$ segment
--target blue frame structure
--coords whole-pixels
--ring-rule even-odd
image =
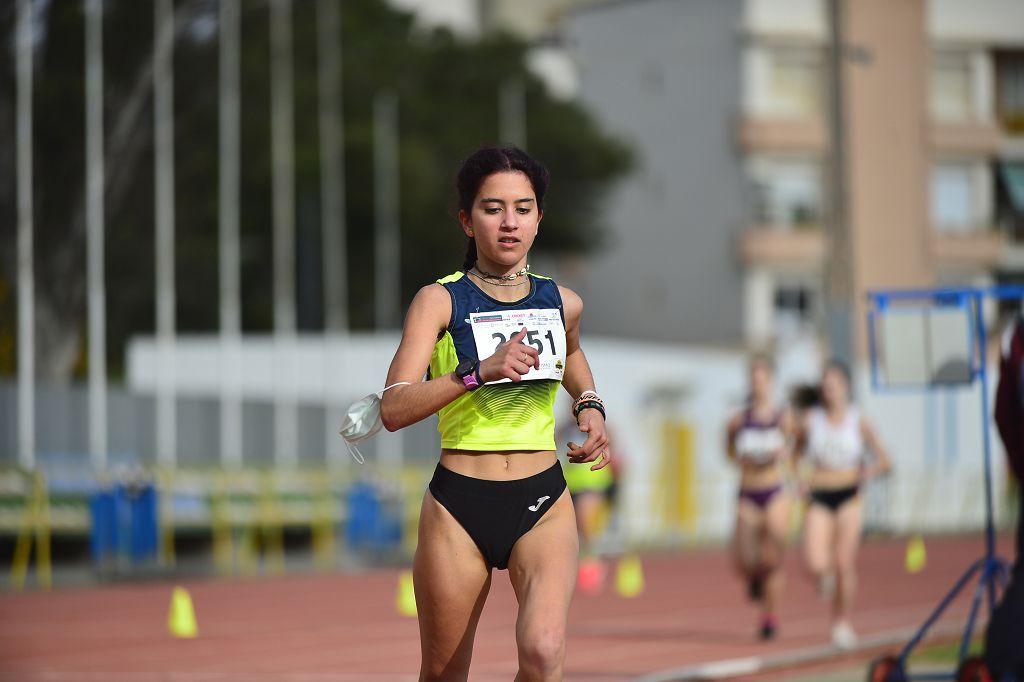
[[[1011,285],[975,288],[937,288],[929,289],[873,291],[868,293],[869,305],[868,317],[872,384],[875,391],[888,389],[879,381],[877,349],[875,343],[875,326],[878,317],[887,314],[895,305],[919,302],[936,307],[958,306],[968,311],[970,350],[970,383],[980,382],[980,405],[982,421],[985,498],[985,555],[973,563],[956,583],[897,656],[897,665],[888,678],[893,682],[908,680],[956,680],[956,671],[910,675],[906,671],[906,663],[911,652],[958,594],[978,575],[975,591],[959,650],[959,663],[966,659],[982,599],[986,594],[990,615],[995,608],[997,584],[1005,589],[1009,574],[1009,564],[996,556],[991,469],[991,438],[987,352],[987,336],[983,316],[983,302],[987,299],[1024,301],[1024,286]]]

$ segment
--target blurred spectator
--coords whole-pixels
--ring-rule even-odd
[[[994,680],[1001,680],[1011,675],[1017,680],[1024,680],[1024,583],[1024,496],[1018,487],[1019,509],[1017,522],[1016,561],[1012,570],[1011,582],[990,620],[986,638],[986,661]],[[1010,466],[1019,485],[1024,483],[1024,317],[1018,317],[1003,336],[999,381],[996,393],[995,410],[995,421],[1006,450]]]

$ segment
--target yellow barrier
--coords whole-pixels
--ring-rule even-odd
[[[423,495],[433,470],[428,469],[407,467],[402,469],[400,478],[401,484],[401,500],[403,517],[402,540],[403,550],[410,556],[415,552],[418,538],[418,527]]]
[[[322,476],[312,475],[315,495],[314,500],[314,512],[312,522],[312,537],[314,564],[320,571],[329,571],[335,567],[336,550],[335,533],[335,520],[338,516],[337,505],[333,492],[331,476],[328,472],[324,472]]]
[[[50,547],[50,509],[48,493],[43,472],[24,472],[28,490],[25,507],[18,534],[12,562],[11,577],[12,586],[18,590],[23,589],[26,582],[31,555],[33,535],[36,543],[36,566],[39,585],[48,590],[52,585],[52,571]]]
[[[343,479],[338,474],[324,470],[240,469],[224,470],[162,472],[159,477],[161,488],[161,523],[165,557],[174,561],[174,535],[178,527],[173,508],[174,492],[185,489],[208,502],[209,516],[207,521],[212,532],[214,561],[217,572],[222,575],[252,574],[258,571],[261,561],[270,574],[282,574],[285,568],[284,533],[286,527],[309,528],[314,564],[318,570],[326,571],[335,568],[337,547],[335,532],[342,515],[335,494]]]
[[[696,526],[698,508],[697,504],[696,467],[693,429],[687,422],[666,420],[662,425],[662,445],[658,479],[661,483],[655,493],[660,497],[660,511],[663,521],[668,528],[693,532]]]
[[[156,484],[161,563],[166,566],[176,565],[176,536],[184,531],[212,532],[213,561],[218,575],[253,574],[262,566],[269,574],[282,574],[285,569],[284,535],[286,528],[309,529],[314,567],[323,572],[336,568],[339,546],[337,534],[346,512],[340,497],[355,472],[325,469],[287,470],[156,469],[151,472]],[[1,472],[0,493],[17,501],[3,512],[11,531],[17,532],[10,579],[16,589],[25,587],[31,563],[35,558],[39,585],[49,588],[52,583],[50,548],[52,531],[64,528],[56,517],[58,502],[50,499],[43,473],[15,471],[5,475]],[[383,478],[395,482],[400,506],[403,550],[409,554],[415,551],[420,502],[430,471],[421,467],[404,467]],[[76,532],[88,530],[88,508],[76,509]],[[176,505],[176,496],[183,496],[195,504]]]

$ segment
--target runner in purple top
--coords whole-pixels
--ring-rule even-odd
[[[727,427],[727,454],[740,469],[741,474],[734,541],[734,555],[738,571],[747,580],[750,599],[761,604],[760,638],[767,640],[774,637],[778,626],[776,612],[783,588],[782,562],[789,519],[790,499],[783,486],[783,464],[786,460],[793,419],[788,409],[776,401],[774,387],[774,370],[771,360],[765,356],[756,356],[751,360],[749,371],[750,393],[747,407],[733,415]]]

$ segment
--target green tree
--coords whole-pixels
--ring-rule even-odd
[[[424,284],[461,266],[464,238],[455,221],[454,171],[460,161],[481,144],[498,141],[498,87],[509,78],[520,78],[526,85],[529,147],[552,171],[553,180],[538,252],[581,252],[600,243],[603,196],[631,166],[626,146],[601,132],[581,105],[553,99],[523,65],[527,45],[508,36],[490,35],[478,41],[460,40],[447,31],[416,29],[411,17],[377,0],[341,2],[350,322],[356,330],[373,324],[373,239],[372,104],[375,93],[387,88],[399,94],[402,256],[400,265],[403,304]],[[80,369],[85,322],[83,25],[80,2],[41,4],[34,104],[37,302],[39,371],[51,379],[65,379]],[[107,0],[104,17],[107,157],[107,275],[109,364],[119,372],[128,337],[153,332],[153,297],[152,2]],[[184,332],[210,332],[218,327],[217,282],[218,159],[216,2],[179,0],[176,5],[175,82],[176,223],[178,327]],[[265,1],[242,2],[242,276],[243,328],[263,332],[272,326],[269,56],[269,14]],[[294,2],[296,179],[299,324],[305,330],[321,329],[316,25],[315,2]],[[15,280],[14,145],[0,145],[0,276],[9,284]],[[0,101],[14,102],[14,10],[12,2],[0,10]],[[13,333],[13,296],[0,297],[0,332]],[[0,106],[0,137],[14,140],[13,106]]]

